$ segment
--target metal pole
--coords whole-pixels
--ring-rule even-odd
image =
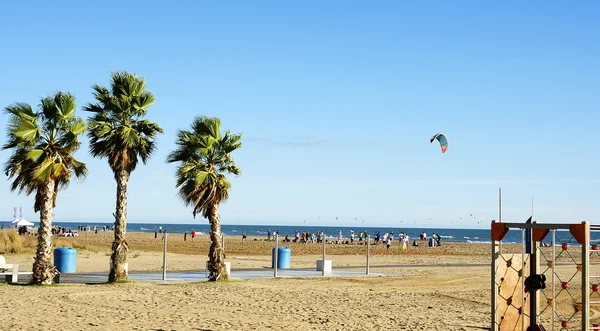
[[[165,232],[163,236],[163,270],[162,279],[163,281],[166,280],[166,268],[167,270],[166,261],[167,242],[167,233]]]
[[[502,188],[499,188],[499,222],[502,222]]]
[[[366,270],[366,274],[369,275],[370,269],[370,260],[369,262],[370,256],[370,236],[368,233],[366,237],[367,251],[367,261]]]
[[[531,229],[530,234],[531,251],[529,259],[530,267],[530,276],[537,275],[539,267],[539,242],[534,241],[533,234],[533,229]],[[530,326],[535,326],[539,325],[539,315],[538,317],[539,301],[540,296],[539,294],[539,290],[531,290],[530,293],[530,299],[529,303],[530,307]],[[532,214],[532,224],[538,222],[533,220],[533,215]]]
[[[325,267],[326,249],[326,236],[324,232],[323,233],[323,244],[322,261],[322,276],[325,276]]]
[[[500,186],[499,191],[499,221],[501,224],[502,220],[502,189]],[[499,253],[502,254],[502,241],[500,241],[499,244]]]
[[[555,274],[556,254],[555,241],[556,231],[554,228],[552,231],[552,331],[556,330],[555,329],[555,313],[556,309],[555,302]]]
[[[275,236],[275,242],[276,242],[274,254],[274,277],[277,278],[278,262],[278,233],[276,233]]]
[[[525,291],[524,293],[525,287],[524,282],[525,274],[524,276],[525,252],[526,248],[525,241],[525,229],[522,229],[522,261],[521,268],[523,280],[522,278],[521,283],[521,308],[523,312],[521,316],[522,331],[523,330],[525,330],[525,317],[524,313],[525,305]]]

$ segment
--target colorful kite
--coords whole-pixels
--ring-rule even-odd
[[[448,147],[448,141],[446,137],[443,133],[438,133],[431,137],[430,139],[430,143],[437,139],[439,141],[442,152],[443,153],[445,153],[447,151]]]

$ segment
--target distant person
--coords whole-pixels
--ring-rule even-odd
[[[184,234],[184,241],[187,241],[187,231],[185,231]]]
[[[244,230],[242,233],[242,241],[247,241],[247,238]]]
[[[433,237],[435,241],[437,246],[441,246],[441,236],[437,235],[439,234],[433,233],[432,237]]]
[[[191,234],[191,239],[194,240],[196,233],[194,229],[192,229]]]
[[[267,235],[267,238],[269,242],[271,239],[271,231],[269,228]]]
[[[155,230],[154,235],[154,239],[157,239],[157,230]]]

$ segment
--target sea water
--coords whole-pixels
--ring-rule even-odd
[[[281,238],[287,236],[293,238],[296,231],[314,233],[322,231],[330,238],[337,238],[341,230],[343,238],[349,238],[351,230],[354,230],[356,241],[360,231],[368,231],[372,238],[378,230],[381,234],[393,232],[394,239],[398,239],[398,235],[403,232],[409,235],[411,239],[419,239],[421,233],[425,232],[429,238],[434,232],[442,237],[442,242],[491,243],[490,229],[474,229],[410,227],[372,227],[356,226],[352,227],[340,226],[264,225],[222,225],[221,230],[225,236],[242,236],[242,231],[248,236],[255,236],[267,238],[268,231],[278,231]],[[199,235],[210,233],[210,227],[209,223],[187,224],[176,224],[136,223],[128,222],[127,227],[127,232],[144,232],[153,233],[161,227],[169,233],[183,234],[186,230],[189,234],[193,230]],[[53,225],[69,228],[76,231],[79,225],[89,226],[93,230],[95,225],[100,233],[104,224],[112,228],[111,223],[86,223],[54,222]],[[521,229],[511,229],[503,239],[502,243],[521,243],[522,233]],[[577,244],[568,231],[556,231],[556,243],[569,242],[575,245]],[[600,233],[593,231],[591,237],[591,242],[600,242]],[[544,243],[551,243],[551,234],[544,239]]]

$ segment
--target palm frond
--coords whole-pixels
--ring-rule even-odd
[[[228,131],[222,135],[220,131],[220,119],[203,116],[197,116],[191,124],[191,131],[180,130],[177,132],[176,149],[169,153],[167,163],[177,163],[177,170],[175,174],[178,191],[178,195],[186,205],[191,206],[194,218],[198,213],[207,219],[212,208],[228,199],[231,185],[226,176],[228,174],[240,175],[241,169],[235,165],[230,153],[241,147],[241,134],[232,134]]]
[[[111,73],[111,81],[110,88],[97,85],[93,86],[97,103],[86,105],[85,110],[94,114],[88,118],[88,136],[90,140],[90,154],[95,157],[107,158],[110,166],[115,174],[123,169],[130,172],[135,169],[140,159],[145,164],[156,149],[156,136],[164,131],[158,124],[139,119],[155,101],[154,96],[146,90],[145,79],[131,73],[120,71]]]
[[[75,117],[75,99],[71,94],[58,91],[56,94],[41,99],[37,112],[33,111],[32,107],[24,103],[16,103],[4,109],[10,116],[7,129],[8,142],[2,147],[13,151],[4,167],[5,174],[11,179],[11,190],[29,194],[36,193],[35,209],[39,210],[43,196],[38,195],[40,188],[49,180],[53,180],[58,184],[64,184],[68,183],[73,172],[85,174],[73,168],[72,155],[81,144],[77,137],[85,132],[81,128],[83,121]],[[57,190],[60,185],[56,185]]]

